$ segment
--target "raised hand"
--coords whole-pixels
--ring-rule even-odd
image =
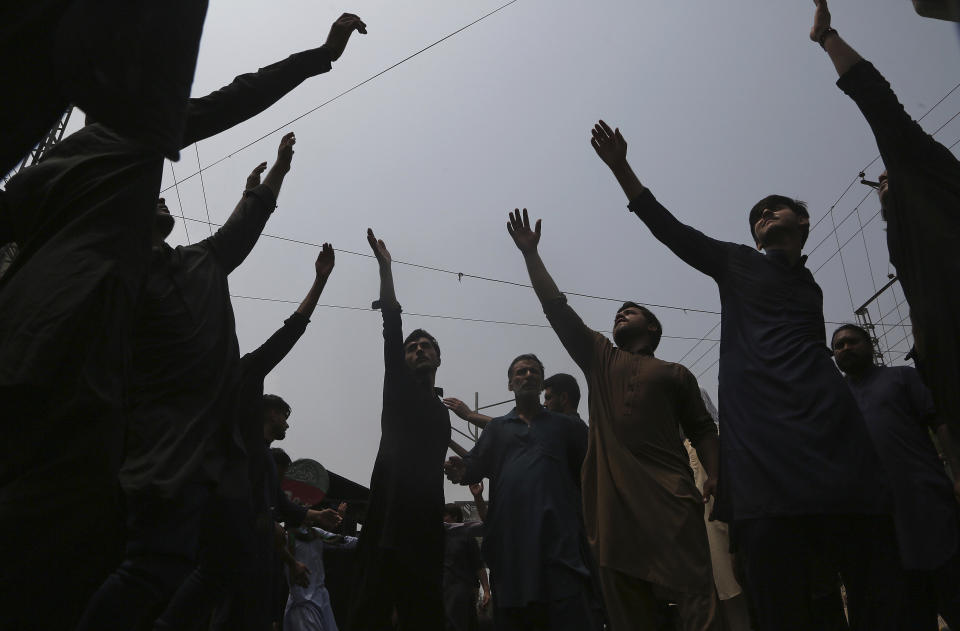
[[[348,13],[343,13],[332,25],[326,41],[323,46],[327,51],[331,61],[336,61],[342,54],[353,31],[355,30],[362,34],[367,34],[366,25],[358,16]]]
[[[816,7],[813,25],[810,34],[810,39],[815,42],[820,43],[824,33],[831,28],[831,17],[826,0],[813,0]]]
[[[289,171],[294,153],[293,147],[296,142],[296,140],[294,132],[289,132],[283,136],[279,145],[276,166],[284,167]]]
[[[345,516],[349,505],[345,502],[341,502],[337,509],[337,512],[341,519],[342,520]]]
[[[591,144],[599,157],[605,162],[610,169],[615,171],[622,168],[626,165],[627,143],[618,129],[613,130],[601,119],[592,130]]]
[[[329,243],[324,243],[320,252],[317,257],[315,264],[316,276],[319,278],[328,278],[335,265],[335,251]]]
[[[459,484],[466,473],[466,466],[463,460],[457,456],[451,456],[443,465],[444,471],[446,476],[451,482]]]
[[[510,213],[510,220],[507,224],[508,233],[510,234],[518,248],[524,254],[536,252],[541,234],[541,219],[536,221],[535,228],[531,231],[527,209],[524,208],[522,212],[518,209]]]
[[[456,398],[453,397],[443,398],[443,404],[460,418],[468,421],[471,411],[467,404]]]
[[[248,175],[245,186],[245,189],[251,189],[260,184],[261,176],[267,167],[267,162],[262,162],[254,168],[254,170]]]
[[[471,493],[475,498],[481,496],[484,490],[484,486],[482,481],[477,483],[468,485],[468,487]]]
[[[372,229],[368,228],[367,235],[367,240],[378,262],[382,266],[390,266],[392,262],[392,258],[383,241],[379,239],[377,239]]]

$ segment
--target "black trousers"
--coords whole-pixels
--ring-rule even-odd
[[[127,513],[128,535],[125,558],[117,570],[110,575],[92,598],[76,631],[129,631],[139,628],[157,613],[157,608],[171,597],[197,563],[201,528],[201,519],[212,490],[205,484],[194,484],[184,487],[177,498],[169,500],[149,495],[128,497]]]
[[[444,602],[446,618],[446,631],[476,631],[478,627],[478,614],[477,610],[478,586],[474,583],[464,581],[446,580],[444,584]]]
[[[91,409],[67,404],[59,410],[26,408],[23,414],[13,414],[15,407],[3,407],[12,414],[4,421],[17,426],[16,431],[4,431],[0,441],[0,457],[5,475],[0,483],[0,631],[60,631],[73,630],[91,597],[122,558],[124,539],[120,488],[116,478],[122,435],[120,420],[95,407]],[[42,426],[57,428],[49,432],[40,432]],[[50,596],[53,590],[57,595],[53,607]]]
[[[768,518],[738,521],[732,530],[738,554],[742,556],[747,592],[756,615],[756,631],[819,631],[828,628],[817,612],[816,600],[822,597],[825,577],[839,574],[846,586],[850,627],[854,631],[878,631],[904,629],[900,621],[903,597],[904,578],[900,568],[892,520],[887,516],[816,515]]]
[[[397,629],[401,631],[445,631],[445,621],[442,582],[443,540],[438,538],[432,545],[419,548],[387,549],[372,545],[365,546],[361,535],[358,574],[356,578],[350,619],[350,631],[380,631]],[[391,623],[395,609],[397,616],[397,628]]]
[[[923,631],[938,630],[937,617],[938,612],[952,629],[960,629],[960,549],[940,567],[929,571],[905,570],[905,604],[902,619],[912,625],[907,628]]]
[[[229,593],[237,591],[256,577],[263,552],[256,544],[255,522],[251,503],[248,498],[230,498],[215,493],[205,508],[201,526],[199,563],[185,579],[156,623],[157,631],[165,630],[178,631],[204,627],[200,622],[208,619],[217,604],[223,601]],[[236,630],[269,628],[269,614],[262,598],[254,597],[244,614],[234,626]]]

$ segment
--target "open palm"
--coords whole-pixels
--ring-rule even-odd
[[[508,232],[521,252],[527,253],[536,251],[541,235],[541,220],[537,219],[534,229],[531,229],[527,210],[525,207],[522,212],[518,209],[510,213],[507,225]]]

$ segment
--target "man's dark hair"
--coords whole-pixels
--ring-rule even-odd
[[[276,465],[278,470],[289,466],[292,461],[290,457],[282,448],[276,447],[272,447],[270,450],[272,457]]]
[[[443,515],[450,516],[456,522],[461,522],[463,519],[463,514],[461,509],[459,505],[455,503],[447,503],[444,507]]]
[[[749,216],[749,225],[751,234],[756,242],[758,241],[754,226],[760,218],[764,209],[768,208],[775,209],[786,207],[790,209],[799,217],[810,219],[806,203],[802,201],[780,195],[769,195],[756,203],[750,211]],[[801,239],[801,248],[805,243],[809,233],[809,225],[802,226]]]
[[[429,340],[433,346],[439,359],[441,352],[436,339],[431,334],[424,330],[418,328],[411,332],[406,338],[403,343],[404,349],[412,341],[422,338],[425,338]]]
[[[271,394],[264,394],[261,403],[261,409],[265,412],[271,410],[280,412],[286,418],[290,417],[291,409],[289,404],[277,395]]]
[[[868,344],[871,344],[871,338],[869,334],[865,329],[858,325],[850,323],[845,323],[838,327],[833,333],[831,337],[831,348],[833,348],[833,343],[836,337],[841,331],[850,330],[857,332]]]
[[[581,396],[580,390],[576,379],[572,375],[564,373],[558,373],[551,376],[544,381],[544,388],[550,388],[554,394],[559,394],[566,393],[571,406],[577,409]]]
[[[626,301],[617,311],[617,313],[631,307],[640,310],[648,322],[655,325],[655,331],[648,331],[651,339],[651,352],[656,350],[660,342],[663,331],[662,325],[658,318],[647,308],[637,303],[630,301]]]
[[[528,353],[520,355],[513,359],[508,368],[508,380],[512,378],[512,370],[516,363],[523,361],[531,361],[536,363],[540,367],[541,375],[545,373],[544,365],[535,354]]]

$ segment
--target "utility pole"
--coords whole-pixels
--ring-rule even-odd
[[[869,311],[869,306],[898,281],[898,276],[892,274],[889,281],[854,312],[858,325],[862,327],[869,334],[874,353],[874,363],[879,366],[884,366],[886,359],[882,350],[879,339],[876,333],[876,328]]]

